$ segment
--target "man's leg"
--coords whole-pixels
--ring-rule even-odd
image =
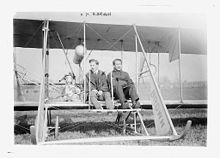
[[[139,97],[138,97],[136,89],[134,85],[130,85],[132,86],[129,86],[129,95],[131,98],[133,106],[131,107],[136,108],[140,108]]]
[[[114,94],[115,92],[117,99],[118,97],[122,106],[122,108],[128,108],[128,106],[126,102],[127,102],[127,101],[124,94],[122,86],[118,83],[120,82],[116,82],[116,85],[114,87]]]
[[[126,99],[129,100],[131,97],[129,91],[130,91],[130,87],[126,87],[122,89],[124,90],[123,91]]]
[[[110,93],[108,92],[103,92],[104,97],[106,105],[107,108],[110,109],[114,109],[114,105],[111,99]]]
[[[140,104],[138,100],[139,100],[139,97],[138,97],[136,89],[134,85],[130,85],[132,86],[129,86],[123,89],[126,99],[127,99],[131,98],[133,106],[131,107],[135,108],[139,108],[140,106]]]
[[[91,102],[95,107],[97,109],[102,109],[102,107],[100,103],[98,102],[96,93],[92,91],[91,92],[90,96]]]
[[[139,100],[139,97],[138,97],[136,89],[134,85],[132,85],[128,87],[129,89],[129,95],[131,98],[132,102]]]

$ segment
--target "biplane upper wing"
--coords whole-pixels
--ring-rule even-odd
[[[133,29],[132,24],[128,25],[122,25],[111,23],[107,24],[97,23],[86,23],[86,45],[87,49],[92,50],[111,50],[119,51],[123,49],[125,51],[135,51],[135,40],[134,36],[135,34]],[[137,25],[137,29],[143,42],[144,47],[146,52],[161,53],[172,53],[172,51],[176,51],[174,46],[178,43],[178,27],[168,27],[158,26],[144,25],[146,26]],[[49,29],[50,27],[49,36],[49,46],[51,49],[56,48],[63,48],[59,41],[58,36],[60,37],[65,49],[74,49],[79,43],[83,42],[83,22],[62,21],[50,20]],[[31,19],[24,19],[14,17],[14,47],[33,48],[42,48],[42,26],[43,20]],[[181,27],[180,33],[181,39],[181,52],[184,54],[206,54],[206,32],[204,29],[196,28],[185,28]],[[149,19],[142,19],[147,21]]]

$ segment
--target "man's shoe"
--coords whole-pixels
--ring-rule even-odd
[[[100,107],[96,107],[96,108],[98,111],[96,112],[100,114],[103,109],[103,107],[101,105]]]
[[[136,109],[141,108],[140,102],[138,101],[134,101],[132,107],[132,108]]]
[[[122,105],[122,109],[130,109],[130,106],[128,102],[126,102]]]

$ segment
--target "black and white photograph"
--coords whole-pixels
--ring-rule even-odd
[[[178,13],[160,12],[154,13],[136,12],[91,11],[81,12],[16,12],[13,18],[13,57],[14,91],[14,144],[37,145],[71,145],[75,144],[81,145],[162,146],[196,146],[203,147],[207,146],[207,111],[208,107],[207,98],[207,24],[206,15],[201,13]]]
[[[2,124],[1,133],[1,152],[7,157],[96,157],[154,157],[167,158],[176,157],[216,157],[219,139],[219,105],[218,101],[219,87],[219,42],[218,5],[217,1],[202,1],[192,0],[176,1],[172,0],[160,1],[126,0],[116,1],[97,0],[91,1],[84,0],[78,1],[73,0],[53,1],[32,1],[22,0],[13,2],[9,0],[4,2],[1,12],[1,81]]]

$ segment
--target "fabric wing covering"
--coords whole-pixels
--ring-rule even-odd
[[[135,51],[135,33],[132,25],[120,25],[106,24],[86,23],[86,45],[87,49],[92,50],[102,50],[121,51],[122,49],[125,51]],[[178,39],[179,29],[177,28],[160,27],[144,26],[136,26],[139,34],[144,46],[145,51],[149,53],[169,53],[170,61],[172,61],[179,58],[179,43]],[[62,50],[62,46],[60,42],[58,37],[60,37],[65,49],[73,49],[79,44],[83,42],[83,23],[72,22],[56,21],[49,21],[49,34],[48,38],[49,42],[49,48],[53,49],[57,48]],[[14,47],[33,48],[42,48],[42,32],[43,20],[14,19]],[[206,32],[198,29],[182,28],[180,29],[181,51],[182,54],[207,54]],[[140,45],[138,50],[141,51]]]

